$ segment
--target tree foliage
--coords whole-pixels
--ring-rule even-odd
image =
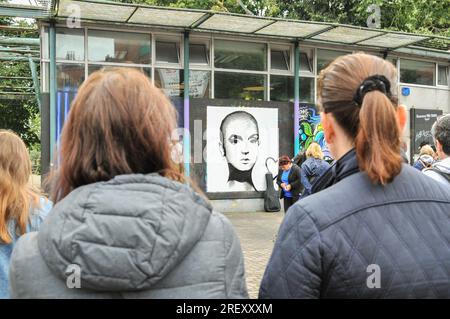
[[[381,8],[381,28],[406,32],[443,35],[450,36],[450,0],[123,0],[122,2],[174,7],[204,9],[226,12],[241,13],[251,12],[256,15],[274,17],[283,17],[308,21],[329,22],[367,27],[367,20],[371,13],[366,10],[370,5],[375,4]]]

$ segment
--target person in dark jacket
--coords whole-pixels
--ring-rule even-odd
[[[175,298],[179,299],[206,298],[248,298],[245,280],[243,256],[238,237],[226,217],[214,211],[204,196],[180,173],[179,168],[171,159],[173,145],[170,138],[176,126],[176,111],[166,96],[152,84],[144,74],[136,70],[126,68],[94,72],[82,85],[73,103],[62,133],[60,145],[61,162],[54,176],[52,196],[56,204],[38,233],[29,233],[20,238],[12,255],[10,267],[11,298]]]
[[[323,112],[321,116],[326,141],[337,162],[313,185],[313,194],[293,205],[283,221],[271,257],[264,274],[259,293],[259,298],[450,298],[450,231],[450,187],[434,181],[402,161],[400,149],[400,136],[406,122],[406,109],[396,103],[395,90],[391,91],[391,83],[395,85],[397,77],[396,69],[388,62],[376,56],[359,53],[339,57],[320,73],[318,85],[319,105]]]
[[[284,200],[283,204],[284,206],[284,212],[286,213],[291,206],[299,199],[300,194],[302,190],[302,186],[300,180],[300,168],[296,164],[292,163],[288,156],[282,156],[279,160],[279,164],[280,168],[277,177],[277,183],[281,190],[280,194],[280,198]]]
[[[314,181],[324,174],[330,167],[329,163],[323,159],[324,156],[319,144],[315,142],[311,143],[306,152],[307,160],[301,165],[301,182],[305,189],[302,197],[308,196],[311,192],[312,185]]]

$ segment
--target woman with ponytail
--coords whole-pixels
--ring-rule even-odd
[[[39,191],[35,190],[30,182],[31,172],[31,163],[26,146],[19,136],[11,131],[4,130],[0,130],[0,299],[9,298],[9,263],[12,252],[19,237],[28,232],[37,230],[50,209],[52,204],[47,199],[40,195]]]
[[[322,110],[322,121],[326,142],[336,161],[328,171],[317,180],[312,189],[313,194],[292,206],[281,226],[275,247],[261,283],[260,298],[450,298],[450,251],[447,246],[450,241],[450,189],[444,185],[438,185],[415,169],[403,163],[401,155],[401,134],[406,122],[406,110],[398,105],[396,97],[396,70],[392,64],[376,56],[359,53],[339,57],[320,73],[318,84],[318,103]]]

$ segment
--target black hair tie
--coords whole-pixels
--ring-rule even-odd
[[[390,90],[391,86],[390,82],[385,76],[381,75],[372,75],[374,76],[367,77],[357,89],[352,100],[357,104],[358,108],[362,106],[363,100],[366,93],[377,90],[385,94],[390,98],[391,94]]]

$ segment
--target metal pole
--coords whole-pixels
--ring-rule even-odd
[[[190,118],[190,107],[189,92],[190,94],[189,85],[189,80],[190,76],[189,71],[189,33],[187,30],[184,34],[184,128],[183,143],[185,172],[186,176],[190,176],[190,130],[190,126],[189,122]]]
[[[40,113],[41,111],[41,107],[40,92],[40,88],[39,79],[36,70],[36,65],[32,59],[31,60],[31,56],[29,56],[29,63],[32,76],[33,84],[37,102],[39,110]]]
[[[56,33],[55,24],[52,22],[49,27],[49,55],[50,59],[49,74],[50,79],[49,83],[50,91],[49,89],[50,101],[50,166],[52,166],[54,159],[55,143],[57,138],[56,133],[56,93],[57,89],[56,58]]]
[[[298,154],[300,148],[299,133],[299,111],[300,89],[299,75],[300,63],[300,59],[299,44],[296,40],[294,51],[294,155]]]

